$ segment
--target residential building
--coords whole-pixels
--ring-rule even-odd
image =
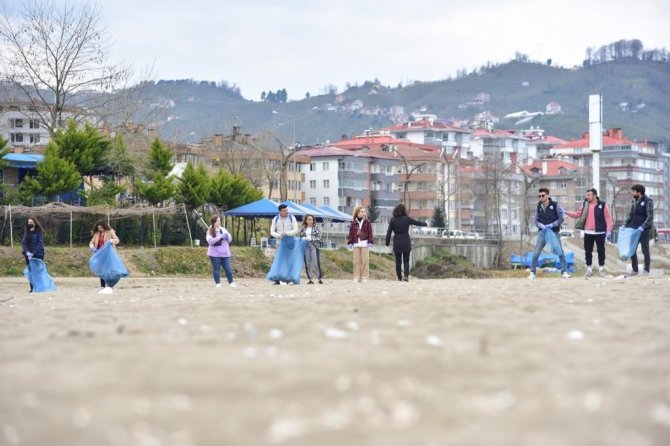
[[[43,151],[43,147],[50,141],[50,135],[48,130],[42,123],[34,106],[26,103],[14,102],[0,104],[0,134],[8,141],[11,148],[19,148],[23,152]]]
[[[610,128],[604,132],[602,143],[603,148],[600,154],[600,176],[601,180],[598,188],[601,197],[611,204],[615,224],[622,224],[626,219],[630,201],[630,187],[634,184],[641,184],[645,186],[646,192],[655,202],[655,222],[656,226],[664,224],[664,217],[667,207],[667,201],[664,196],[665,188],[663,168],[664,163],[658,143],[646,141],[634,141],[626,138],[621,128]],[[586,173],[590,176],[592,169],[592,153],[590,149],[590,139],[587,131],[581,139],[567,142],[552,148],[550,153],[555,157],[573,163],[585,169]]]
[[[382,133],[391,135],[393,138],[406,140],[413,143],[431,145],[443,150],[445,154],[451,155],[458,152],[461,157],[470,150],[470,130],[460,128],[432,119],[425,119],[425,118],[396,125],[383,129]]]

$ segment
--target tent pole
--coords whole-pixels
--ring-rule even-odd
[[[153,232],[153,236],[154,248],[158,247],[157,246],[156,243],[156,227],[155,216],[155,212],[156,211],[152,212],[152,220]]]
[[[189,238],[191,246],[192,248],[193,246],[193,241],[190,225],[186,208],[184,203],[183,208],[184,212],[188,230],[189,234]]]
[[[13,249],[14,246],[13,239],[13,232],[12,213],[12,209],[10,204],[9,207],[9,218],[10,226],[9,224],[10,230],[10,245]]]

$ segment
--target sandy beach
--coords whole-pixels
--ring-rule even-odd
[[[239,279],[237,289],[215,289],[211,279],[171,278],[130,278],[122,280],[113,295],[98,295],[96,278],[56,278],[57,292],[30,295],[23,278],[0,278],[0,445],[104,446],[287,445],[409,445],[416,446],[461,445],[569,446],[583,445],[660,446],[670,444],[670,280],[666,277],[559,279],[413,280],[408,283],[373,281],[366,283],[327,279],[325,285],[275,286],[262,279]]]

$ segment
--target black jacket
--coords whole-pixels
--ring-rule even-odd
[[[393,241],[393,252],[411,252],[411,240],[409,234],[409,229],[410,225],[421,226],[427,226],[427,223],[415,220],[406,215],[399,217],[394,217],[390,220],[386,236],[386,246],[389,246],[392,232],[394,234]]]
[[[654,208],[653,200],[644,195],[637,200],[633,200],[631,206],[628,216],[625,223],[625,227],[636,228],[642,226],[646,230],[650,228],[653,224],[654,216],[653,214]]]

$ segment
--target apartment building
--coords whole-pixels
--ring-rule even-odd
[[[470,130],[464,129],[441,122],[435,119],[421,118],[417,120],[395,125],[382,130],[382,134],[388,134],[396,139],[406,140],[412,143],[430,145],[442,149],[444,154],[451,155],[458,152],[462,157],[469,151],[470,145]]]
[[[659,228],[666,224],[664,220],[667,207],[667,200],[665,200],[664,161],[658,144],[647,141],[634,141],[626,138],[621,128],[610,128],[605,131],[602,139],[603,147],[600,156],[600,196],[611,204],[614,216],[615,224],[621,224],[626,218],[630,202],[630,187],[634,184],[641,184],[645,186],[647,195],[655,200],[655,223]],[[567,142],[552,148],[550,153],[555,157],[573,163],[584,169],[586,175],[591,175],[592,167],[592,153],[590,149],[590,139],[587,131],[581,139]]]
[[[18,150],[18,152],[41,152],[50,139],[50,134],[46,128],[42,123],[36,110],[32,105],[18,102],[0,103],[0,133],[8,142],[10,147]]]

